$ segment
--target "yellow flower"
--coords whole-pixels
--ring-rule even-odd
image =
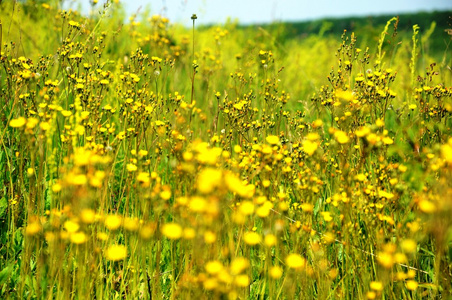
[[[310,156],[312,156],[317,149],[318,147],[318,143],[314,141],[309,140],[305,140],[304,142],[303,140],[303,151],[307,153]]]
[[[392,139],[389,137],[384,137],[382,140],[384,144],[389,145],[393,144],[394,143],[393,139]]]
[[[314,206],[312,204],[308,203],[304,203],[300,205],[300,206],[302,210],[302,211],[307,212],[309,213],[313,211]]]
[[[156,229],[149,225],[145,225],[140,228],[139,234],[142,239],[146,240],[150,239],[153,235],[155,230]]]
[[[447,163],[452,164],[452,137],[450,140],[449,138],[449,143],[441,146],[441,155],[442,157]]]
[[[150,178],[149,173],[145,172],[140,172],[137,177],[137,181],[138,181],[144,184],[148,184],[150,182]]]
[[[131,163],[128,163],[126,167],[129,172],[133,172],[137,170],[138,169],[136,165]]]
[[[248,287],[250,284],[250,280],[248,275],[242,274],[244,275],[240,275],[235,278],[235,284],[240,287]]]
[[[209,261],[205,266],[206,272],[212,275],[214,275],[220,272],[223,268],[223,267],[222,263],[216,260],[214,261]]]
[[[278,266],[272,266],[269,271],[270,277],[274,279],[278,279],[282,277],[283,272],[282,268]]]
[[[412,290],[413,291],[417,289],[418,285],[419,284],[415,281],[413,280],[409,280],[407,281],[406,282],[406,286],[408,290]]]
[[[182,228],[179,224],[175,223],[168,223],[163,225],[161,231],[163,235],[172,240],[176,240],[180,238],[181,237],[183,232]]]
[[[42,226],[41,225],[38,221],[34,221],[34,222],[29,223],[26,228],[26,234],[30,236],[34,235],[38,233],[42,230]]]
[[[414,253],[416,251],[417,247],[417,242],[412,239],[404,239],[401,244],[401,248],[402,248],[404,252],[410,253]]]
[[[418,205],[420,210],[423,212],[428,214],[433,213],[436,211],[436,207],[434,203],[425,199],[423,199],[419,201]]]
[[[262,240],[261,236],[258,233],[254,232],[246,232],[244,235],[244,240],[246,244],[251,245],[255,245],[259,244]]]
[[[381,291],[383,290],[383,286],[382,282],[378,281],[372,281],[370,284],[370,288],[373,290],[377,291]]]
[[[80,225],[76,222],[69,220],[64,223],[64,227],[69,233],[73,233],[77,232],[80,227]]]
[[[254,213],[255,207],[253,203],[254,202],[248,201],[243,201],[240,206],[239,209],[240,212],[244,215],[250,215]]]
[[[233,275],[237,275],[241,273],[247,268],[249,267],[249,260],[245,258],[241,257],[236,257],[232,262],[230,267],[232,276]]]
[[[137,218],[132,218],[128,217],[124,219],[124,229],[128,230],[129,231],[134,232],[138,230],[139,228],[139,222]]]
[[[94,222],[95,220],[95,212],[91,209],[83,209],[81,212],[81,218],[83,223],[90,224]]]
[[[347,134],[344,132],[339,130],[334,133],[334,137],[335,136],[337,142],[341,144],[345,144],[349,142],[349,138]]]
[[[210,231],[206,231],[204,234],[204,241],[208,244],[213,244],[216,240],[216,234],[214,232]]]
[[[333,220],[333,219],[330,212],[321,212],[321,214],[323,218],[326,222],[329,222]]]
[[[79,174],[72,177],[72,184],[80,186],[81,185],[83,185],[87,183],[87,179],[86,175],[83,174]]]
[[[61,112],[64,117],[68,117],[72,115],[72,112],[67,110],[62,110]]]
[[[379,127],[383,127],[385,124],[384,120],[380,119],[377,119],[376,121],[376,125]]]
[[[218,285],[217,279],[215,278],[209,278],[203,282],[203,285],[204,289],[208,290],[212,290],[216,288]]]
[[[394,262],[394,258],[393,257],[390,253],[385,252],[381,252],[377,254],[377,261],[385,268],[389,269],[393,266]]]
[[[106,227],[110,230],[116,230],[120,227],[122,222],[122,218],[120,216],[116,215],[108,215],[105,220],[104,223]]]
[[[72,243],[77,244],[82,244],[86,242],[87,238],[85,233],[81,232],[78,232],[71,234],[70,239]]]
[[[362,182],[366,180],[367,178],[365,174],[359,173],[361,174],[357,174],[354,178],[354,179],[359,181]]]
[[[193,196],[190,200],[189,205],[190,210],[194,212],[203,212],[206,210],[207,206],[207,201],[202,197],[197,196]]]
[[[165,200],[169,200],[171,197],[171,191],[169,190],[165,190],[161,192],[160,195],[161,199]]]
[[[306,260],[298,254],[294,253],[293,254],[289,254],[286,258],[286,264],[289,268],[298,269],[304,268],[306,264]]]
[[[36,127],[35,126],[39,123],[39,120],[35,118],[31,117],[33,118],[28,118],[26,126],[28,129],[32,129]]]
[[[273,234],[267,234],[264,239],[264,242],[266,246],[271,247],[275,245],[276,245],[277,239],[277,237]]]
[[[193,239],[196,235],[196,231],[192,228],[184,228],[183,233],[183,237],[184,239],[189,240]]]
[[[227,186],[231,192],[235,193],[241,197],[246,198],[251,198],[254,194],[255,190],[255,186],[252,184],[246,185],[234,174],[228,171],[225,175],[225,182]]]
[[[10,122],[10,126],[14,128],[18,128],[24,126],[26,123],[26,119],[24,117],[20,117],[16,119],[12,119]]]
[[[367,127],[363,127],[359,128],[359,129],[355,131],[355,135],[358,137],[363,137],[367,135],[371,132],[369,128]]]
[[[266,142],[271,145],[275,145],[279,143],[279,137],[274,135],[271,135],[266,137]]]
[[[210,168],[205,168],[199,175],[197,181],[197,188],[199,192],[203,194],[207,194],[213,192],[215,188],[219,186],[221,183],[222,178],[222,174],[221,170]]]
[[[114,261],[118,261],[124,259],[127,255],[127,248],[123,245],[111,245],[107,250],[106,254],[106,258],[109,260]]]

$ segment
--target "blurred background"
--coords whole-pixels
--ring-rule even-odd
[[[227,1],[221,0],[138,0],[136,1],[120,1],[126,10],[128,16],[138,12],[149,11],[151,15],[158,14],[168,18],[172,22],[176,22],[186,25],[191,25],[191,14],[196,13],[198,17],[197,24],[214,24],[223,23],[229,19],[233,21],[237,20],[242,24],[262,24],[276,22],[290,22],[314,20],[322,18],[336,17],[346,17],[369,16],[422,12],[443,11],[452,11],[452,0],[392,0],[366,1],[344,0],[339,1],[323,0],[232,0]],[[65,3],[76,9],[81,4],[83,12],[88,13],[93,6],[96,10],[102,7],[106,0],[99,0],[96,5],[92,6],[94,0],[73,0]]]

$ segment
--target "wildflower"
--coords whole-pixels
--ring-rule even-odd
[[[129,163],[126,167],[129,172],[133,172],[137,170],[138,169],[136,165]]]
[[[12,119],[10,122],[10,126],[14,128],[19,128],[25,125],[27,121],[26,120],[24,117],[20,117],[16,119]]]
[[[267,234],[264,239],[264,242],[266,246],[270,247],[276,245],[277,239],[275,235],[273,234]]]
[[[172,195],[170,190],[165,190],[160,193],[160,198],[164,200],[169,200],[171,198],[171,194]]]
[[[382,140],[384,144],[389,145],[393,144],[394,143],[393,139],[392,139],[389,137],[384,137]]]
[[[179,224],[175,223],[166,223],[168,224],[164,224],[161,230],[162,234],[168,238],[172,240],[176,240],[180,238],[181,237],[183,232],[182,228]]]
[[[79,174],[72,177],[72,184],[79,186],[84,185],[87,183],[87,179],[86,175],[82,174]]]
[[[318,143],[314,141],[309,140],[305,140],[304,142],[303,140],[303,151],[307,153],[310,156],[312,156],[318,147]]]
[[[223,268],[223,267],[222,263],[216,260],[214,261],[209,261],[205,266],[205,270],[206,268],[207,273],[214,275],[220,272]]]
[[[358,174],[354,177],[355,179],[356,180],[357,180],[361,182],[365,181],[367,179],[366,175],[361,173],[362,174]]]
[[[404,252],[410,253],[414,253],[416,251],[417,247],[417,242],[412,239],[406,239],[402,241],[401,246]]]
[[[147,240],[151,238],[153,236],[154,232],[155,229],[151,226],[149,225],[145,225],[140,228],[139,234],[142,239]]]
[[[386,252],[379,252],[377,256],[377,260],[384,268],[389,269],[393,266],[394,262],[393,256],[390,253]]]
[[[246,201],[242,202],[239,208],[240,212],[244,215],[249,215],[253,214],[255,208],[253,203],[250,201]]]
[[[106,258],[109,260],[114,261],[118,261],[124,259],[127,255],[127,248],[123,245],[119,245],[115,244],[117,245],[112,245],[107,249],[106,254]]]
[[[80,227],[80,226],[77,222],[69,220],[64,223],[64,227],[69,233],[73,233],[77,232]]]
[[[369,134],[370,133],[370,129],[367,127],[363,127],[359,128],[359,129],[355,131],[355,135],[358,137],[363,137]]]
[[[140,183],[146,184],[150,182],[150,178],[148,177],[150,177],[149,173],[145,172],[140,172],[137,176],[137,181],[142,182]]]
[[[450,138],[448,144],[445,144],[441,146],[441,155],[442,157],[447,163],[452,164],[452,138]]]
[[[40,232],[42,229],[42,227],[39,221],[36,220],[28,224],[25,231],[27,235],[31,236],[36,234]]]
[[[312,212],[314,207],[313,206],[312,204],[308,203],[304,203],[300,205],[301,209],[305,212],[309,212],[308,213]]]
[[[116,215],[108,215],[105,220],[104,223],[105,225],[108,229],[113,231],[118,229],[121,225],[122,221],[122,219],[120,216]]]
[[[195,196],[193,197],[191,197],[189,204],[190,211],[191,210],[195,212],[202,212],[206,210],[207,206],[207,202],[203,197]]]
[[[81,212],[81,219],[83,223],[88,224],[92,224],[95,220],[95,212],[91,209],[83,209]]]
[[[236,275],[237,275],[241,273],[247,268],[248,268],[250,264],[248,259],[241,257],[236,257],[231,263],[230,270],[231,268],[231,274]]]
[[[33,118],[28,118],[26,126],[28,129],[32,129],[36,127],[36,126],[39,122],[39,120],[38,119],[31,117]]]
[[[137,218],[130,218],[128,217],[124,219],[124,229],[125,229],[129,231],[133,232],[137,231],[139,227],[139,223]]]
[[[334,135],[338,143],[343,144],[345,144],[349,142],[349,138],[345,132],[339,130],[335,132]]]
[[[244,235],[244,239],[245,243],[252,246],[255,245],[259,244],[262,240],[261,236],[258,233],[254,232],[246,232]]]
[[[306,260],[298,254],[294,253],[292,253],[287,256],[285,261],[287,266],[290,268],[296,269],[300,269],[306,266]]]
[[[72,234],[71,234],[70,238],[71,242],[78,245],[78,244],[82,244],[86,242],[87,238],[85,233],[81,232],[77,232]]]
[[[274,135],[271,135],[266,137],[266,142],[270,144],[271,145],[275,145],[279,143],[279,137]]]
[[[221,182],[222,176],[222,172],[219,170],[210,168],[206,168],[198,175],[197,186],[198,191],[203,194],[207,194],[212,192]]]
[[[416,281],[412,280],[408,280],[407,282],[406,280],[406,285],[407,289],[413,291],[417,289],[418,285],[418,283]]]
[[[382,282],[378,281],[372,281],[370,284],[370,288],[373,290],[377,291],[381,291],[383,290],[383,286]]]
[[[423,199],[419,201],[418,205],[420,210],[423,212],[428,214],[433,213],[436,211],[436,207],[434,203],[425,199]]]
[[[278,266],[272,266],[269,271],[270,277],[274,279],[278,279],[282,277],[283,272],[282,268]]]
[[[195,229],[191,228],[184,228],[183,233],[183,238],[187,240],[191,240],[192,239],[196,236],[196,232]]]
[[[217,279],[213,278],[208,278],[210,279],[205,280],[203,283],[204,288],[207,290],[211,290],[215,289],[218,285],[218,283]]]
[[[72,115],[72,112],[67,110],[62,110],[61,113],[64,117],[68,117]]]
[[[235,278],[235,284],[240,287],[248,287],[250,284],[250,280],[248,275],[242,274],[244,275],[240,275]]]
[[[204,241],[208,244],[213,244],[216,240],[216,234],[214,232],[210,231],[206,231],[204,234]]]
[[[330,212],[326,211],[328,212],[321,212],[322,218],[323,216],[324,221],[329,222],[333,220],[333,219]]]

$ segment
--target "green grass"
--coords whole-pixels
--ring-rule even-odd
[[[404,16],[347,31],[314,30],[302,38],[292,36],[293,24],[262,26],[256,31],[233,23],[209,27],[185,28],[159,16],[136,16],[124,24],[124,11],[118,3],[107,4],[102,14],[84,17],[75,11],[59,11],[57,1],[46,4],[30,1],[1,3],[0,130],[0,182],[0,297],[7,299],[114,299],[118,298],[201,299],[430,299],[446,298],[451,292],[451,176],[452,156],[451,117],[452,105],[450,35],[441,30],[443,17],[438,19],[438,28],[406,28]],[[433,47],[440,39],[446,42],[443,48]]]

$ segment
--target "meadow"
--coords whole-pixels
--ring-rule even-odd
[[[4,1],[0,3],[0,289],[1,299],[447,299],[452,292],[452,50],[452,30],[438,30],[434,21],[425,29],[413,23],[408,30],[397,27],[403,15],[355,32],[340,29],[341,34],[327,34],[332,24],[325,21],[318,31],[288,37],[290,25],[243,27],[233,21],[215,26],[197,26],[197,15],[192,15],[193,27],[185,28],[147,10],[128,17],[118,1],[107,2],[99,13],[83,16],[76,10],[61,10],[59,1]]]

